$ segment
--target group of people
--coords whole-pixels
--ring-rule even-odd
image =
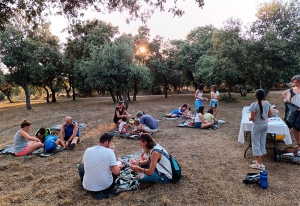
[[[78,123],[70,117],[66,117],[65,121],[62,125],[59,134],[57,130],[52,131],[47,126],[46,128],[42,127],[36,131],[35,136],[31,136],[27,133],[30,131],[31,123],[25,119],[21,124],[21,128],[14,134],[13,149],[12,147],[13,153],[17,156],[25,156],[30,154],[34,151],[39,149],[43,147],[46,152],[51,153],[55,151],[58,145],[64,148],[69,148],[67,149],[73,150],[75,146],[79,141],[79,130]]]

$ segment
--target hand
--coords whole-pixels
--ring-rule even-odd
[[[68,141],[65,143],[65,147],[68,147],[69,146],[69,142]]]
[[[136,165],[130,165],[130,168],[135,171],[138,171],[140,167]]]
[[[122,169],[126,166],[124,164],[120,164],[118,165],[120,169]]]
[[[138,165],[138,161],[137,161],[133,159],[131,159],[130,162],[131,165]]]

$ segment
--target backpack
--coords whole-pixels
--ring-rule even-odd
[[[157,149],[153,149],[153,151],[156,151],[162,154],[170,161],[172,172],[172,182],[177,182],[181,179],[182,175],[181,172],[181,168],[176,159],[172,156],[170,154],[168,155],[161,149],[162,150]],[[158,162],[164,169],[170,173],[165,167]]]

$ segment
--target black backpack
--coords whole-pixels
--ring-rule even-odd
[[[164,155],[170,162],[172,171],[172,178],[172,182],[177,182],[181,179],[182,175],[181,172],[181,168],[177,161],[174,157],[169,154],[169,155],[165,153],[161,148],[161,150],[157,149],[153,149],[153,151],[156,151]],[[162,165],[158,162],[164,169],[170,173],[171,173],[170,171],[169,171]]]

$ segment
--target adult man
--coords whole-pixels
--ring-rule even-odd
[[[144,131],[150,133],[158,132],[158,124],[156,120],[150,115],[145,115],[142,111],[138,111],[136,115],[139,118],[140,124],[137,128],[137,130],[142,131]]]
[[[40,139],[43,144],[45,141],[45,137],[51,134],[51,129],[48,127],[44,128],[43,126],[42,128],[38,129],[35,134],[36,137]]]
[[[110,142],[112,144],[113,136],[107,133],[105,133],[99,138],[99,142],[97,146],[94,146],[86,149],[83,156],[82,165],[78,166],[79,173],[84,189],[94,192],[104,192],[111,191],[113,187],[113,174],[118,175],[120,171],[120,167],[118,165],[115,154],[113,150],[109,148]]]
[[[65,143],[65,147],[67,148],[68,146],[70,150],[73,150],[75,146],[79,140],[79,129],[78,124],[75,120],[74,122],[71,117],[66,117],[66,119],[64,123],[62,124],[60,134],[60,139],[62,139]]]

